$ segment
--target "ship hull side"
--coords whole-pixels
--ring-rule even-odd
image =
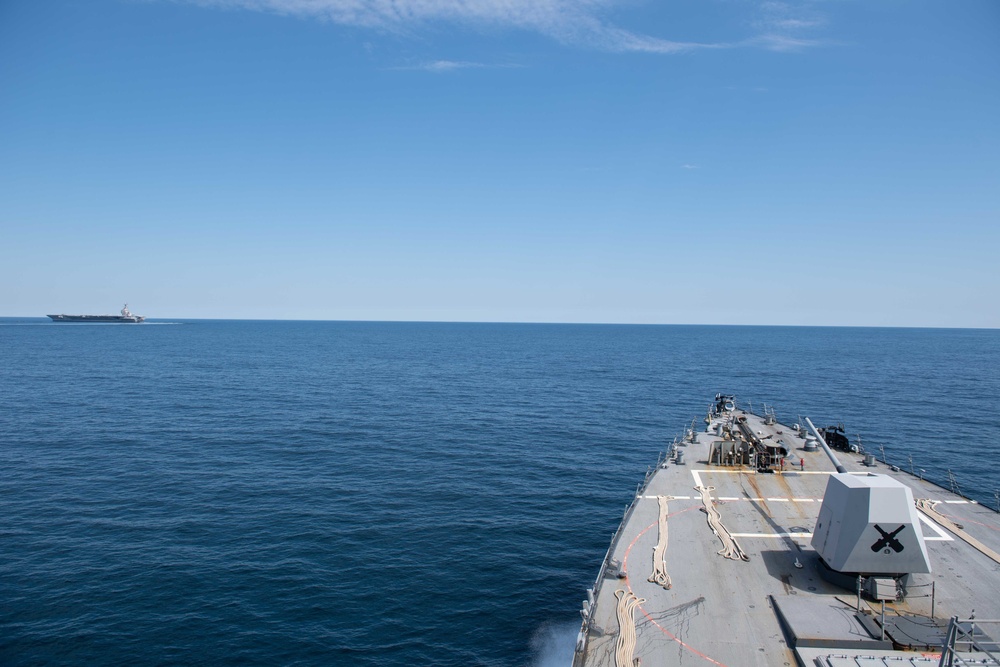
[[[145,317],[139,317],[125,318],[118,316],[101,316],[79,315],[48,315],[53,322],[72,323],[140,323],[144,321]]]

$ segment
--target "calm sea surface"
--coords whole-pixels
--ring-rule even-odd
[[[0,664],[7,665],[527,665],[568,664],[579,620],[577,611],[624,509],[648,466],[720,390],[752,401],[756,412],[766,400],[787,424],[806,414],[818,425],[842,422],[874,452],[882,445],[890,462],[945,483],[950,468],[963,493],[993,507],[1000,455],[1000,331],[824,328],[197,321],[138,325],[78,325],[3,318],[0,322]]]

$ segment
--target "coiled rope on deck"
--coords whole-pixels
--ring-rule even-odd
[[[668,496],[660,495],[658,499],[659,508],[658,529],[658,541],[653,550],[653,570],[651,575],[648,579],[649,582],[658,584],[664,588],[669,590],[672,586],[671,580],[666,570],[665,555],[667,543]]]
[[[618,600],[617,609],[617,618],[619,626],[619,632],[616,647],[616,667],[634,667],[635,662],[633,656],[637,638],[633,614],[635,607],[645,602],[644,598],[639,598],[630,591],[619,589],[615,591],[615,595]]]
[[[715,487],[696,486],[695,489],[700,493],[707,516],[708,523],[717,537],[719,537],[723,547],[718,553],[728,559],[736,560],[749,561],[749,557],[742,549],[736,540],[722,523],[721,516],[715,505],[710,493]]]

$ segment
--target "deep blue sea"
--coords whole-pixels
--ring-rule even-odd
[[[56,324],[34,319],[0,321],[0,665],[569,665],[585,589],[591,585],[615,527],[649,464],[721,392],[735,393],[759,412],[766,400],[787,424],[809,415],[817,425],[842,422],[872,450],[944,484],[951,469],[963,493],[993,507],[1000,455],[1000,330],[214,321],[112,325]]]

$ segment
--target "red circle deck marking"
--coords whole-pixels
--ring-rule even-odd
[[[638,607],[646,618],[672,640],[676,642],[684,648],[699,657],[705,660],[721,667],[727,667],[726,665],[708,656],[681,640],[654,620],[642,605],[638,605]],[[648,526],[637,535],[629,545],[626,550],[623,560],[623,567],[626,573],[625,578],[625,584],[631,594],[635,595],[629,582],[627,562],[632,549],[640,538],[658,523],[653,523]],[[695,505],[693,506],[668,515],[668,518],[697,508],[699,506]]]

